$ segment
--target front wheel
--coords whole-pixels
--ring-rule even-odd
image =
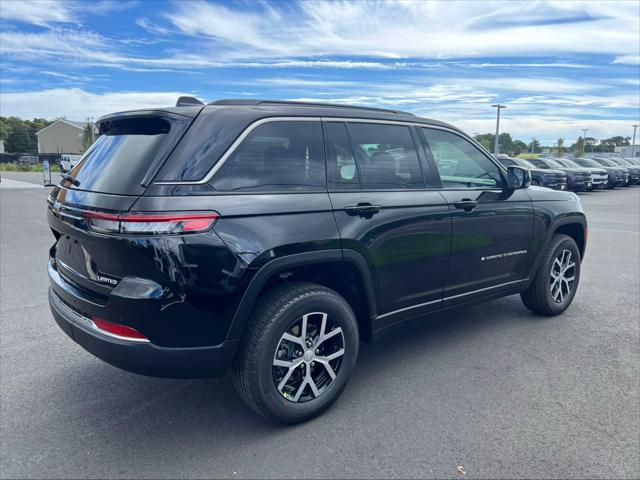
[[[527,289],[520,295],[525,306],[534,312],[548,316],[558,315],[568,308],[574,297],[578,287],[581,263],[580,252],[573,238],[566,235],[555,234],[545,251],[535,277]]]
[[[283,423],[296,423],[308,420],[320,414],[332,404],[344,389],[357,360],[359,339],[357,322],[354,314],[348,303],[335,291],[316,284],[298,282],[280,285],[264,294],[256,303],[249,327],[242,341],[232,369],[235,388],[248,406],[267,419]]]

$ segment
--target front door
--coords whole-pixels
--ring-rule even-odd
[[[448,205],[438,190],[432,186],[428,175],[423,176],[425,155],[417,146],[420,142],[410,126],[351,122],[330,122],[324,123],[327,158],[329,193],[343,248],[359,252],[365,259],[371,272],[376,291],[378,315],[372,327],[376,330],[404,318],[417,315],[440,308],[444,283],[449,261],[451,220]]]
[[[435,166],[442,182],[442,193],[449,205],[452,221],[451,259],[444,290],[444,306],[459,303],[518,287],[525,273],[525,268],[530,255],[533,227],[533,212],[532,203],[525,190],[503,191],[504,178],[496,162],[462,136],[447,130],[432,128],[420,128],[425,141],[427,157]]]

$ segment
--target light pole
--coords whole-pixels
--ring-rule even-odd
[[[531,152],[533,155],[534,151],[535,143],[536,139],[534,138],[530,139],[532,140],[531,145]]]
[[[496,130],[494,148],[494,155],[497,156],[499,152],[499,132],[500,114],[500,110],[507,107],[504,105],[499,104],[490,105],[494,108],[497,108],[497,113]]]
[[[631,147],[631,157],[634,158],[635,158],[635,144],[636,132],[636,128],[640,127],[640,125],[634,124],[633,127],[634,127],[633,136]]]

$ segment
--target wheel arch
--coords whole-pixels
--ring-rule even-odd
[[[331,249],[288,255],[274,259],[263,266],[254,274],[236,310],[227,335],[227,340],[241,338],[249,323],[254,304],[260,295],[274,286],[289,281],[306,281],[322,285],[334,290],[344,297],[353,309],[358,321],[360,338],[365,341],[371,339],[371,319],[377,314],[373,284],[370,271],[364,258],[357,252],[350,250]]]
[[[568,222],[560,224],[556,227],[549,238],[556,234],[563,234],[572,238],[576,243],[579,249],[581,259],[584,258],[586,248],[587,226],[585,221],[584,223],[578,222]]]
[[[544,242],[531,268],[527,284],[528,286],[534,278],[542,259],[542,252],[545,251],[555,234],[563,234],[572,238],[576,243],[580,252],[581,262],[584,257],[586,250],[588,232],[588,228],[586,218],[582,213],[571,214],[557,219],[552,222],[547,229]]]

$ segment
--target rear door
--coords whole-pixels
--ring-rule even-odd
[[[418,315],[439,308],[441,304],[443,283],[448,265],[450,242],[450,217],[447,204],[433,183],[431,175],[425,169],[424,158],[418,147],[417,138],[412,127],[404,125],[358,122],[324,121],[327,158],[327,172],[329,193],[343,248],[356,251],[364,257],[370,269],[376,290],[378,317],[373,327],[376,330],[408,316]]]
[[[448,202],[452,218],[451,260],[444,290],[444,306],[463,302],[495,292],[517,286],[523,278],[531,247],[533,223],[533,211],[531,201],[525,190],[502,191],[503,176],[497,163],[461,135],[451,131],[427,127],[418,129],[425,143],[427,157],[437,170],[442,184],[442,193]]]

